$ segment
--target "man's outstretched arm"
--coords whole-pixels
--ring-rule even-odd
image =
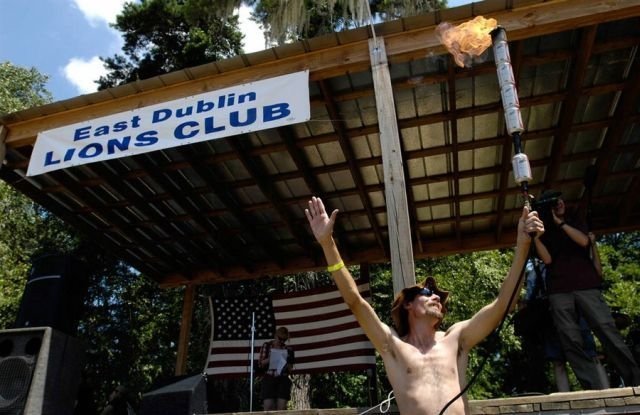
[[[531,242],[531,233],[540,236],[544,231],[543,223],[538,217],[537,212],[531,212],[525,207],[519,220],[517,231],[517,241],[512,264],[506,278],[502,284],[497,299],[485,306],[470,319],[462,323],[460,342],[461,347],[465,350],[470,349],[490,334],[499,324],[507,309],[512,293],[516,290],[512,305],[515,305],[523,279],[519,280],[522,271],[528,256],[529,249]]]
[[[305,212],[314,236],[322,248],[331,274],[345,302],[351,310],[365,333],[379,352],[383,350],[388,338],[391,334],[389,327],[382,323],[369,303],[361,296],[355,283],[350,273],[343,263],[338,249],[332,236],[334,225],[339,210],[335,210],[328,216],[321,198],[312,197]]]

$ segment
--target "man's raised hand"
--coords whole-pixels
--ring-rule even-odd
[[[539,237],[545,232],[543,221],[538,217],[538,213],[535,211],[529,211],[528,207],[524,206],[523,209],[522,214],[519,220],[518,227],[518,237],[517,235],[518,242],[530,240],[533,234],[535,237]]]
[[[305,215],[306,215],[315,238],[321,244],[322,244],[331,240],[333,229],[338,211],[336,208],[329,217],[326,211],[323,203],[321,199],[314,196],[308,203],[309,207],[305,211]]]

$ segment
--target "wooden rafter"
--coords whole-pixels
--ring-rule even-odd
[[[557,178],[560,167],[560,163],[565,153],[566,144],[568,142],[574,120],[576,110],[586,75],[586,69],[592,55],[593,46],[597,32],[597,26],[590,26],[581,30],[581,38],[578,47],[578,51],[576,59],[569,73],[567,83],[567,98],[563,101],[561,110],[559,116],[559,127],[558,131],[555,135],[551,152],[552,161],[545,176],[545,184],[548,189],[551,183]]]
[[[318,81],[318,85],[324,99],[328,113],[341,149],[346,159],[346,163],[352,175],[356,187],[359,191],[361,202],[368,213],[368,218],[370,225],[374,232],[377,243],[385,253],[389,251],[380,230],[377,220],[372,212],[371,202],[368,196],[364,191],[364,182],[347,134],[346,133],[346,128],[332,98],[332,93],[328,85],[323,81]]]
[[[300,148],[290,127],[281,127],[278,130],[288,152],[295,164],[297,169],[301,174],[312,195],[322,195],[324,194],[316,176],[312,170],[305,154]],[[334,226],[334,236],[341,250],[341,254],[348,260],[350,256],[351,249],[342,235],[344,228],[338,220]],[[320,259],[316,260],[320,263]]]

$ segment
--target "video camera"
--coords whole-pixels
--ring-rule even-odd
[[[545,224],[549,223],[553,220],[552,211],[558,204],[558,202],[562,193],[555,191],[546,191],[542,193],[539,199],[533,199],[531,203],[532,209],[538,212],[539,216]]]

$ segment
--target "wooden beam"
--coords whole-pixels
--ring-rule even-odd
[[[457,123],[458,119],[455,115],[457,111],[456,84],[456,79],[455,74],[456,70],[453,58],[449,55],[447,61],[448,74],[447,89],[447,102],[449,106],[448,111],[454,115],[450,122],[445,123],[445,143],[447,134],[449,131],[451,154],[452,174],[450,186],[453,185],[453,197],[452,201],[453,209],[453,215],[455,219],[454,231],[456,240],[461,243],[460,210],[460,179],[458,135]],[[445,84],[441,84],[443,89]]]
[[[597,32],[597,26],[591,26],[581,31],[581,38],[578,47],[578,54],[569,73],[566,89],[568,93],[567,98],[563,101],[559,116],[558,130],[554,137],[551,153],[552,160],[545,174],[544,183],[548,189],[551,183],[557,180],[560,169],[560,166],[572,128],[579,100],[581,97],[582,86],[586,75],[586,71],[591,55]]]
[[[292,217],[289,209],[280,202],[281,198],[273,182],[268,179],[268,173],[260,157],[251,157],[240,142],[248,142],[249,138],[245,135],[238,137],[234,137],[227,139],[228,145],[234,150],[237,155],[239,160],[251,177],[255,179],[257,186],[270,204],[287,226],[289,232],[300,246],[306,251],[311,253],[318,248],[310,243],[311,238],[298,227],[294,226],[290,218]],[[277,245],[277,240],[267,244],[262,244],[275,254],[273,245]]]
[[[326,108],[337,137],[338,142],[343,153],[349,170],[356,186],[360,190],[359,195],[361,201],[368,213],[368,219],[374,233],[376,240],[381,248],[386,252],[388,251],[384,241],[383,235],[381,234],[377,220],[373,214],[371,201],[364,189],[365,185],[355,154],[351,145],[345,124],[332,98],[332,92],[326,82],[319,80],[318,85],[326,104]]]
[[[175,370],[175,375],[180,376],[185,374],[188,354],[188,349],[189,337],[191,329],[193,310],[196,286],[191,284],[185,286],[183,301],[182,317],[178,342],[177,360]]]
[[[298,171],[301,175],[311,194],[320,196],[324,199],[324,195],[316,174],[314,174],[306,155],[297,141],[294,132],[290,126],[278,128],[279,135],[284,144]],[[350,248],[342,235],[344,228],[338,220],[334,226],[334,236],[340,248],[341,254],[344,258],[348,260],[350,256]],[[309,252],[316,258],[317,248]],[[321,264],[322,259],[318,256],[316,260]]]
[[[616,154],[616,150],[623,136],[623,133],[629,124],[629,118],[635,111],[638,94],[640,93],[640,60],[636,54],[631,65],[628,77],[625,81],[627,85],[623,90],[617,102],[617,104],[598,157],[596,161],[596,182],[593,189],[594,194],[600,194],[604,188],[614,168],[610,168]],[[631,192],[628,197],[635,198]]]
[[[378,119],[384,177],[385,198],[388,220],[390,253],[391,259],[394,293],[399,293],[403,288],[415,285],[416,281],[407,199],[401,147],[393,92],[384,43],[384,39],[380,38],[370,40],[369,45]]]
[[[196,173],[211,187],[212,191],[220,201],[237,220],[243,232],[256,242],[258,246],[262,247],[267,255],[273,258],[278,263],[282,263],[281,259],[282,255],[279,249],[279,244],[271,238],[265,238],[265,236],[257,234],[251,224],[252,222],[249,217],[238,202],[231,187],[217,178],[211,170],[211,166],[202,162],[198,155],[198,146],[184,146],[178,149],[186,160],[191,160],[191,166]],[[217,236],[216,243],[220,242],[223,246],[227,241]],[[232,137],[228,142],[232,147],[237,140]],[[197,215],[203,215],[199,209]],[[213,233],[215,236],[218,232]]]

